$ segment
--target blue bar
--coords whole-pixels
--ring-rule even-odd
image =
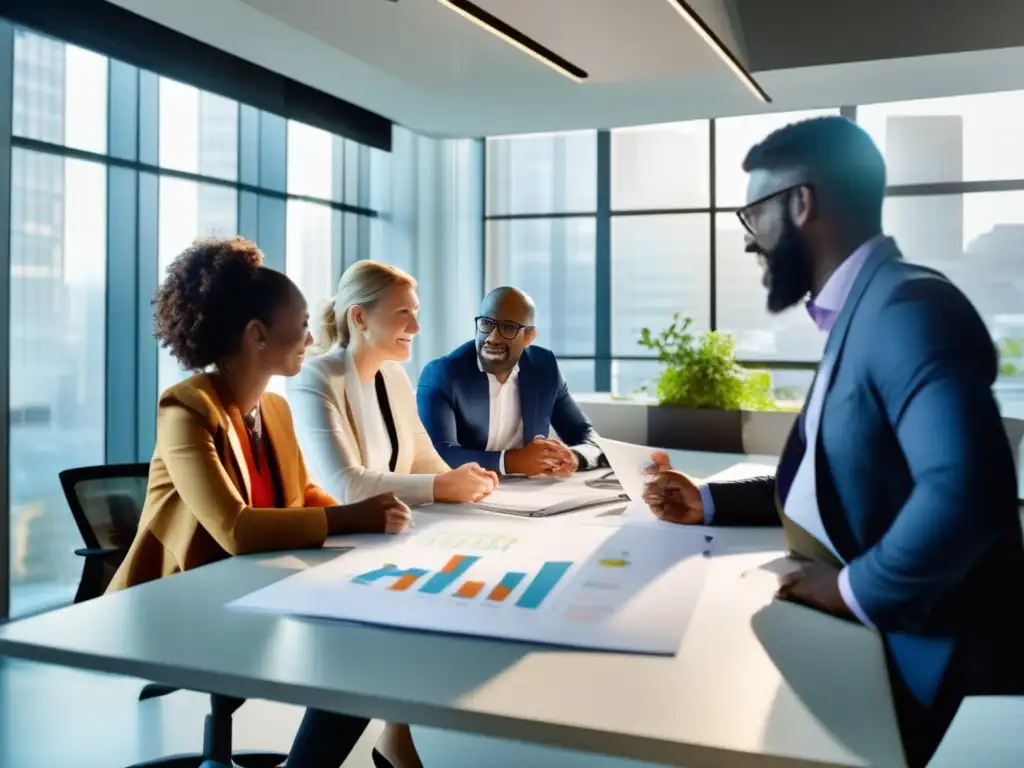
[[[499,583],[499,586],[504,587],[511,591],[515,590],[525,577],[526,573],[516,572],[508,572]]]
[[[378,569],[355,577],[351,580],[358,584],[368,584],[376,581],[381,578],[392,577],[399,578],[408,574],[419,576],[425,575],[428,571],[423,569],[414,568],[406,569],[401,569],[393,565],[386,565]]]
[[[419,592],[430,594],[439,594],[449,587],[471,567],[480,558],[476,556],[461,555],[459,564],[449,570],[436,573],[420,587]]]
[[[516,603],[516,606],[536,610],[573,564],[572,562],[546,562]]]

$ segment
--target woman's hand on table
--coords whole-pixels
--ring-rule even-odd
[[[413,524],[411,509],[391,493],[384,493],[351,504],[328,507],[326,511],[329,535],[372,532],[399,533],[407,531]]]
[[[499,482],[497,474],[483,468],[478,463],[467,463],[455,469],[435,475],[433,492],[435,501],[446,503],[472,503],[480,501],[488,495],[497,487]]]

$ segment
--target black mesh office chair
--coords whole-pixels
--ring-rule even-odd
[[[76,468],[63,471],[59,475],[63,491],[85,546],[74,553],[84,558],[83,573],[74,601],[76,603],[97,597],[103,593],[128,550],[137,530],[146,492],[149,464],[139,463]]]
[[[126,554],[137,531],[146,494],[149,464],[137,463],[74,468],[60,472],[59,478],[70,509],[85,545],[74,553],[84,558],[83,574],[74,601],[79,603],[102,595]],[[208,768],[237,765],[243,768],[275,768],[285,762],[286,754],[252,752],[232,753],[232,715],[244,701],[211,693],[211,713],[207,715],[202,755],[180,755],[143,763],[132,768]],[[139,695],[141,701],[175,692],[176,688],[155,683],[145,685]]]

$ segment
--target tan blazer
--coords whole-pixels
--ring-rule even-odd
[[[265,392],[260,401],[264,431],[270,441],[278,467],[286,508],[260,509],[249,506],[250,479],[240,439],[241,417],[235,405],[225,405],[213,374],[199,374],[170,388],[160,397],[157,424],[157,443],[150,467],[146,499],[135,539],[108,588],[108,593],[232,556],[256,552],[321,547],[327,535],[326,507],[337,502],[310,480],[297,443],[288,404],[279,396]]]
[[[408,376],[401,364],[390,362],[381,368],[397,438],[397,458],[394,472],[366,466],[345,384],[347,351],[340,349],[306,361],[300,374],[287,382],[287,396],[294,415],[298,439],[311,471],[327,491],[344,503],[351,503],[385,492],[391,492],[410,506],[432,503],[434,476],[450,469],[436,451],[418,415],[414,391]]]

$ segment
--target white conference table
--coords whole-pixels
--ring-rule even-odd
[[[713,559],[703,593],[676,657],[658,657],[582,651],[232,611],[226,603],[302,569],[339,556],[339,551],[305,551],[234,558],[108,596],[0,627],[0,654],[41,662],[142,678],[182,688],[291,703],[429,727],[690,768],[765,766],[904,766],[881,642],[871,630],[772,599],[777,578],[762,566],[780,557],[781,533],[767,530],[722,531],[724,546]],[[673,452],[673,465],[702,477],[744,461],[774,462],[773,458]],[[591,522],[599,513],[579,513],[574,519]]]

